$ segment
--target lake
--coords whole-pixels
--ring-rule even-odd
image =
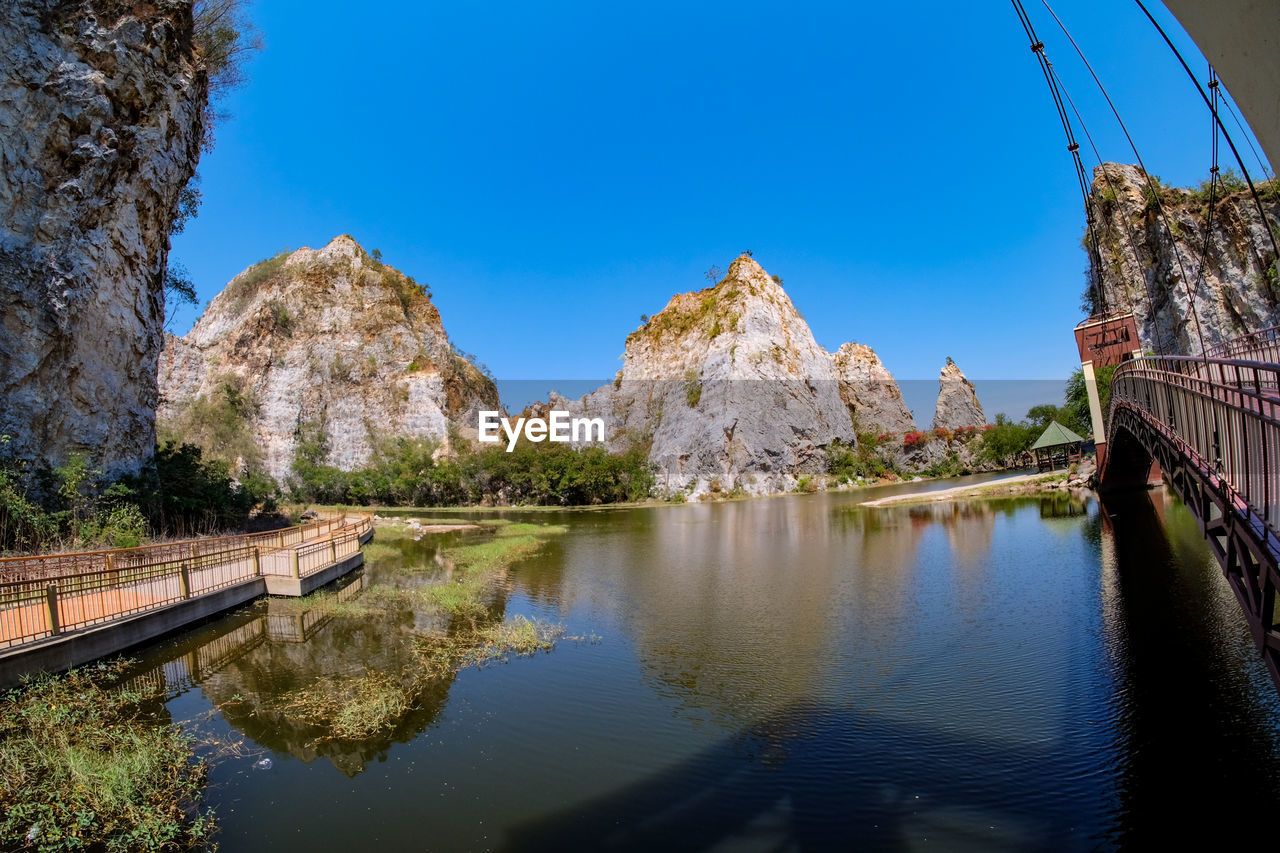
[[[361,741],[326,740],[280,707],[279,698],[310,684],[405,671],[415,637],[449,635],[447,619],[406,610],[373,620],[309,613],[263,601],[143,651],[140,676],[168,684],[170,715],[199,734],[213,763],[208,798],[219,818],[221,850],[586,850],[1089,849],[1133,846],[1183,831],[1189,814],[1232,838],[1239,815],[1263,820],[1280,795],[1280,701],[1191,514],[1162,490],[1097,501],[1064,495],[866,509],[857,503],[911,486],[718,503],[572,511],[502,511],[485,516],[565,526],[505,574],[487,619],[543,619],[565,628],[554,650],[432,679],[387,729]],[[440,548],[485,533],[427,535],[378,552],[341,596],[357,599],[376,587],[438,582],[449,575]],[[417,511],[414,518],[451,517],[450,512]]]

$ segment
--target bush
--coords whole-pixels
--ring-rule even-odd
[[[463,450],[456,458],[434,458],[437,444],[415,439],[396,439],[383,446],[371,464],[362,470],[345,472],[323,464],[324,448],[315,438],[315,431],[309,431],[295,459],[291,488],[294,499],[302,502],[402,506],[433,506],[489,503],[551,505],[587,505],[642,500],[649,497],[655,478],[647,458],[647,446],[642,442],[621,453],[611,453],[596,445],[576,449],[565,443],[519,443],[511,454],[502,447]]]
[[[274,507],[274,483],[263,476],[248,477],[238,484],[231,477],[227,463],[223,460],[205,459],[200,449],[193,444],[169,442],[157,449],[152,466],[137,477],[126,477],[120,482],[136,494],[133,499],[156,533],[172,536],[188,536],[242,529],[255,505],[265,501],[269,508]]]
[[[701,398],[702,388],[702,384],[696,371],[689,369],[684,376],[684,389],[686,400],[690,408],[696,407]]]
[[[1007,465],[1015,462],[1020,454],[1026,451],[1038,436],[1038,432],[1030,422],[1024,421],[1017,423],[1012,422],[1004,413],[997,414],[996,423],[984,429],[979,455],[981,459],[992,464]]]
[[[924,431],[915,431],[904,434],[903,441],[903,449],[911,449],[925,444],[929,441],[930,434]]]
[[[848,482],[855,478],[868,479],[880,479],[892,473],[885,461],[876,454],[876,443],[861,441],[856,445],[847,445],[837,440],[826,447],[824,453],[827,473],[834,477],[838,483]]]

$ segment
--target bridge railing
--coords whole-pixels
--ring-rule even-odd
[[[42,577],[59,577],[96,571],[107,571],[194,559],[244,546],[284,548],[324,538],[336,531],[359,527],[362,534],[372,525],[371,515],[341,512],[326,513],[324,518],[302,525],[258,533],[185,540],[131,548],[0,558],[0,581],[33,580]]]
[[[1243,359],[1257,362],[1280,363],[1280,325],[1250,333],[1222,343],[1207,350],[1204,355],[1211,359]]]
[[[309,525],[258,534],[212,538],[131,549],[0,559],[0,650],[154,609],[240,583],[262,574],[304,577],[359,551],[359,538],[372,527],[372,515],[340,513]]]
[[[1280,530],[1280,391],[1280,360],[1270,361],[1224,358],[1163,356],[1139,358],[1121,365],[1112,381],[1112,411],[1124,404],[1138,409],[1182,451],[1191,453],[1223,481],[1241,510],[1263,522],[1271,535]],[[1240,345],[1240,352],[1265,354],[1270,346],[1280,346],[1279,339],[1254,339],[1252,350]]]

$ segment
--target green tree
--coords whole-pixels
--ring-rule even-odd
[[[1087,392],[1087,387],[1082,369],[1076,369],[1068,379],[1065,390],[1066,404],[1063,411],[1065,419],[1059,419],[1064,424],[1081,435],[1089,436],[1093,431]],[[1104,426],[1109,411],[1112,378],[1117,366],[1113,365],[1095,369],[1095,376]]]

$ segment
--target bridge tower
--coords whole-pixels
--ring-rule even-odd
[[[1107,440],[1106,425],[1101,407],[1096,378],[1096,369],[1116,365],[1142,355],[1135,318],[1131,311],[1124,313],[1096,314],[1079,323],[1074,330],[1089,402],[1092,429],[1096,448],[1098,469],[1102,470],[1105,460]]]

